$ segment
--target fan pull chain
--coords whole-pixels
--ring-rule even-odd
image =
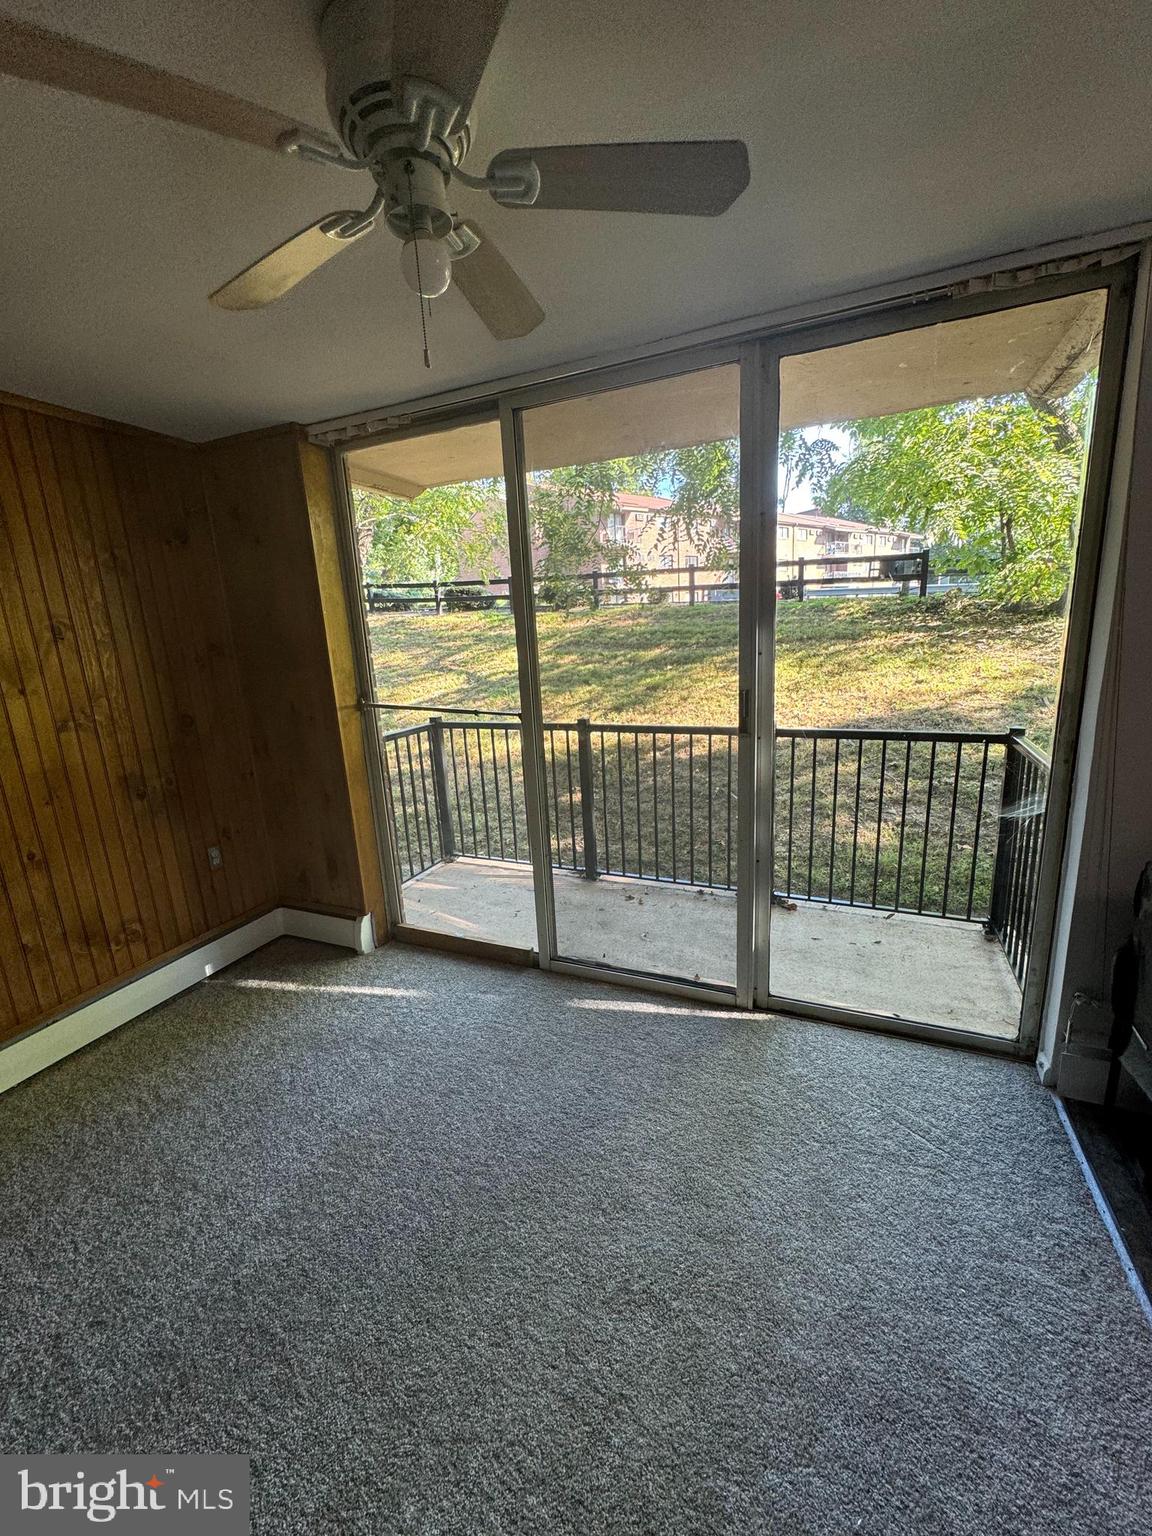
[[[420,243],[415,238],[415,226],[414,199],[412,177],[412,166],[410,161],[406,161],[404,168],[408,184],[409,198],[410,230],[413,236],[417,284],[421,318],[423,345],[423,357],[425,369],[430,369],[430,360],[426,320],[426,301],[423,295],[420,268]],[[430,303],[427,307],[430,312]]]

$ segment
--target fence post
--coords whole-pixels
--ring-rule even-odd
[[[594,881],[599,876],[595,820],[593,765],[590,719],[581,717],[577,722],[578,746],[578,765],[581,805],[583,851],[583,877]]]
[[[797,599],[801,601],[804,600],[804,583],[805,557],[797,557]]]
[[[591,605],[594,610],[598,610],[600,606],[600,570],[592,571],[591,580],[592,585],[591,598]]]
[[[1012,859],[1020,824],[1013,813],[1019,801],[1021,756],[1015,749],[1015,742],[1025,736],[1025,727],[1009,728],[1005,754],[1004,775],[998,821],[997,843],[989,915],[985,928],[988,932],[1003,940],[1008,915]]]
[[[436,716],[429,719],[429,733],[438,827],[442,860],[446,862],[454,860],[458,856],[449,800],[444,747],[444,730],[442,717]]]
[[[688,578],[689,600],[689,605],[695,605],[696,601],[696,568],[690,565],[687,569]]]
[[[929,562],[930,550],[926,549],[921,552],[921,562],[919,596],[924,599],[927,595],[929,579]]]

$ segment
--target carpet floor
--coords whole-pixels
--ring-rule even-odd
[[[943,1536],[1152,1534],[1152,1341],[1050,1103],[1029,1069],[987,1057],[822,1025],[756,1018],[396,945],[366,957],[284,939],[0,1099],[3,1451],[230,1452],[251,1455],[257,1532],[491,1536],[531,1533],[857,1533]]]

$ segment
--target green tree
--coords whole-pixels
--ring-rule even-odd
[[[792,492],[807,483],[811,485],[815,494],[827,480],[840,458],[842,450],[835,440],[821,436],[809,436],[807,430],[798,427],[782,430],[779,435],[778,460],[778,486],[779,502],[782,507]]]
[[[588,601],[591,589],[577,575],[595,568],[612,574],[622,588],[643,590],[648,580],[632,549],[616,533],[613,522],[618,492],[642,492],[668,498],[657,548],[673,550],[679,540],[690,539],[705,564],[722,571],[736,565],[739,522],[739,442],[735,438],[583,465],[567,466],[531,473],[528,486],[537,574],[553,605],[566,608]],[[453,579],[465,567],[483,570],[505,543],[503,492],[500,481],[483,481],[432,488],[410,501],[359,488],[354,494],[361,561],[366,572],[385,580]],[[782,500],[791,489],[824,473],[837,444],[793,430],[781,438]]]
[[[616,497],[619,492],[641,490],[644,474],[639,460],[624,458],[587,465],[559,467],[529,475],[528,501],[535,552],[535,567],[545,602],[566,609],[591,600],[590,585],[577,579],[579,574],[593,569],[608,570],[626,587],[640,586],[645,578],[630,549],[614,529],[612,519],[617,510]]]
[[[353,491],[360,559],[366,574],[391,581],[452,580],[466,567],[486,571],[498,550],[506,542],[502,487],[499,481],[487,480],[428,489],[410,501],[361,488]]]
[[[663,451],[632,462],[638,466],[646,490],[672,499],[666,514],[666,537],[670,543],[676,534],[692,539],[706,563],[719,570],[734,566],[738,549],[740,493],[740,465],[739,440],[734,438]],[[811,483],[814,493],[833,470],[840,450],[835,440],[796,428],[780,433],[778,456],[778,493],[781,507],[794,490]]]
[[[1013,605],[1047,607],[1062,601],[1070,578],[1087,432],[1095,384],[1090,376],[1062,402],[1047,402],[1021,394],[959,402],[848,424],[850,448],[845,460],[820,475],[817,502],[823,512],[925,534],[937,553],[936,564],[952,561],[977,576],[984,596]]]

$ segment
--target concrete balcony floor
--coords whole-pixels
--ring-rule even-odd
[[[800,903],[794,911],[772,908],[771,975],[775,995],[967,1030],[980,1035],[1012,1039],[1018,1031],[1021,992],[1000,946],[985,939],[980,925],[816,903]],[[735,983],[736,898],[735,893],[610,877],[592,881],[557,870],[554,879],[559,947],[564,955],[683,979]],[[433,931],[527,948],[537,947],[532,875],[526,864],[464,859],[438,866],[404,884],[406,922]]]

